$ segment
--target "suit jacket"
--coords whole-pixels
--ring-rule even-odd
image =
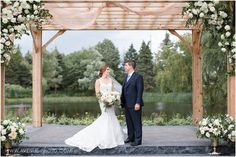
[[[124,80],[123,82],[121,98],[121,106],[124,107],[133,108],[136,103],[140,104],[142,106],[144,105],[142,97],[144,88],[143,79],[142,75],[138,74],[139,73],[134,72],[131,77],[127,83],[127,79],[128,75],[126,75]]]

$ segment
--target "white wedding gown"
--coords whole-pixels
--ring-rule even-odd
[[[105,109],[104,105],[101,101],[100,103],[101,115],[90,125],[85,128],[77,133],[73,136],[65,140],[65,144],[78,147],[81,149],[88,152],[92,151],[94,148],[98,147],[101,149],[113,148],[119,145],[123,145],[124,143],[124,133],[123,135],[122,129],[117,118],[115,114],[114,106]],[[112,84],[105,84],[100,82],[100,92],[102,93],[107,92],[112,90]]]

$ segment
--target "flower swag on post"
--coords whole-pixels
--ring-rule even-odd
[[[47,22],[50,18],[51,20],[52,16],[49,12],[48,10],[44,9],[44,7],[41,1],[42,0],[13,0],[15,1],[9,0],[5,0],[1,1],[1,37],[0,50],[1,48],[0,57],[0,63],[7,63],[10,61],[11,55],[15,53],[16,52],[14,48],[14,39],[20,39],[24,33],[29,35],[26,31],[30,29],[30,26],[34,24],[39,29],[41,29],[42,25],[42,23]]]
[[[226,6],[224,1],[220,2],[219,0],[215,0],[207,1],[200,0],[196,1],[192,1],[186,3],[188,4],[183,8],[183,10],[182,14],[188,16],[188,19],[186,23],[186,26],[194,25],[198,23],[198,22],[202,22],[204,25],[203,29],[207,30],[211,32],[218,32],[221,34],[220,39],[220,43],[219,41],[218,45],[221,49],[222,52],[227,53],[228,58],[228,62],[230,66],[228,73],[230,75],[235,75],[235,68],[236,48],[236,44],[235,40],[236,38],[234,28],[232,28],[233,24],[233,13],[227,12]]]

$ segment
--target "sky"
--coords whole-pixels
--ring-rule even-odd
[[[47,50],[52,51],[56,46],[60,53],[68,54],[81,49],[90,47],[96,45],[100,41],[106,39],[110,39],[118,49],[120,53],[121,58],[133,42],[134,47],[137,51],[140,49],[142,41],[147,42],[151,40],[151,49],[153,53],[157,52],[160,46],[160,44],[164,38],[166,32],[170,33],[165,30],[115,30],[111,31],[105,30],[83,30],[79,31],[67,31],[62,35],[55,39],[47,48]],[[26,54],[27,52],[32,50],[32,36],[24,35],[20,40],[16,40],[16,44],[19,45],[23,54]],[[43,31],[43,43],[45,43],[58,31]],[[173,35],[170,35],[170,39],[173,41],[178,41],[179,39]],[[177,31],[179,34],[190,33],[190,31]]]

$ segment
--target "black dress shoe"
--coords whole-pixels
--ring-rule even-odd
[[[131,145],[132,146],[137,146],[142,144],[140,143],[132,142]]]
[[[134,141],[127,138],[124,142],[125,143],[127,143],[134,142]]]

